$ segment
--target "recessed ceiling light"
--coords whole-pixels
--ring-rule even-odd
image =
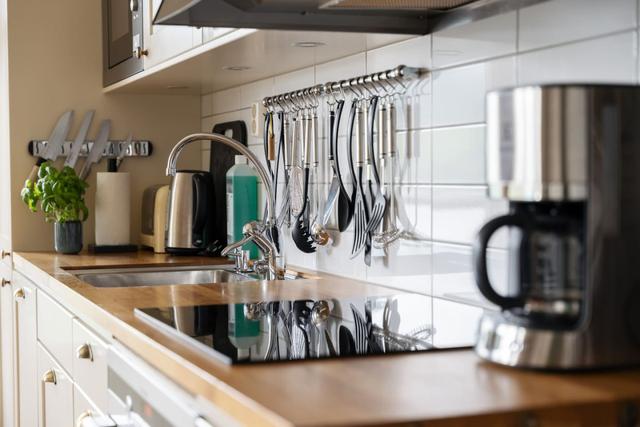
[[[309,41],[299,41],[301,42],[296,42],[292,44],[293,47],[308,48],[318,47],[327,45],[323,42]]]
[[[247,66],[223,66],[222,69],[226,71],[245,71],[251,69],[251,67]]]

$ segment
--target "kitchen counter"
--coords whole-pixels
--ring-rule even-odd
[[[293,281],[261,281],[239,283],[121,288],[96,288],[76,278],[70,271],[84,268],[162,265],[206,265],[227,263],[227,259],[211,258],[172,257],[142,252],[134,254],[65,256],[49,253],[18,253],[14,255],[15,269],[36,283],[82,318],[86,319],[128,347],[183,388],[212,402],[243,423],[249,425],[397,425],[427,422],[431,425],[521,425],[531,416],[544,425],[613,425],[629,408],[628,403],[640,404],[640,369],[574,373],[548,373],[506,368],[483,362],[470,350],[441,351],[362,358],[235,366],[224,365],[159,332],[136,318],[132,312],[135,307],[251,302],[298,298],[323,298],[398,294],[396,290],[327,275]]]

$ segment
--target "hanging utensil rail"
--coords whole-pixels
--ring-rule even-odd
[[[417,78],[427,73],[428,69],[400,65],[398,67],[388,70],[357,77],[336,82],[329,82],[298,90],[264,98],[262,103],[267,109],[281,105],[286,102],[301,100],[311,96],[316,97],[340,92],[346,89],[372,85],[383,82],[390,82],[394,81],[398,82],[403,79]]]

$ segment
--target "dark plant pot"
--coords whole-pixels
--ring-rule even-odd
[[[79,221],[71,221],[69,222],[60,223],[56,222],[54,226],[54,243],[56,252],[64,254],[76,254],[80,252],[83,246],[82,227],[82,223]]]

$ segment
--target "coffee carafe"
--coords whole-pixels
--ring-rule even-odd
[[[579,369],[640,364],[640,269],[635,260],[640,244],[640,121],[636,117],[640,108],[640,88],[620,86],[549,85],[521,87],[492,92],[487,95],[487,172],[489,197],[509,200],[509,213],[491,220],[480,229],[474,247],[474,269],[477,286],[483,296],[501,311],[486,311],[481,320],[475,350],[481,357],[504,365],[556,369]],[[487,246],[492,236],[502,228],[509,228],[509,295],[499,294],[490,281],[487,270]]]

